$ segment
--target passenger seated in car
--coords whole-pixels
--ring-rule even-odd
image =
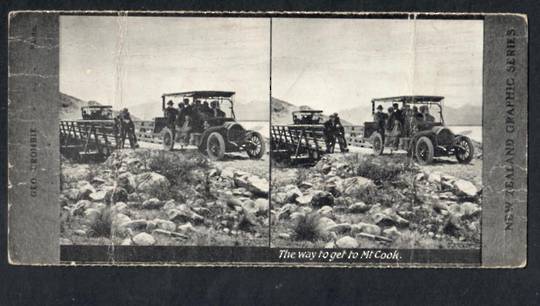
[[[225,112],[222,111],[219,107],[219,102],[217,101],[212,101],[211,104],[211,108],[213,117],[216,118],[220,118],[225,117]]]

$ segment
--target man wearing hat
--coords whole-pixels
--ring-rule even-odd
[[[383,106],[378,104],[376,113],[374,115],[374,120],[376,124],[376,131],[380,134],[381,134],[383,144],[384,144],[385,138],[385,125],[388,118],[387,114],[383,112]]]
[[[178,112],[176,108],[174,108],[174,104],[172,100],[167,101],[167,106],[165,110],[166,125],[172,133],[172,137],[173,141],[174,141],[176,134],[176,130],[175,125]]]
[[[130,144],[130,148],[135,148],[139,147],[135,133],[135,127],[133,122],[130,116],[130,114],[127,108],[123,108],[119,115],[121,130],[120,128],[121,134],[121,147],[123,148],[125,141],[126,136],[128,137]]]
[[[347,143],[345,137],[345,131],[343,126],[341,123],[338,113],[334,113],[333,115],[334,119],[334,128],[336,137],[338,141],[339,147],[340,145],[340,150],[342,153],[347,152],[349,151],[347,147]]]
[[[329,153],[333,153],[335,145],[336,137],[335,122],[335,118],[333,114],[329,116],[329,119],[324,122],[324,132],[326,147],[326,152]]]

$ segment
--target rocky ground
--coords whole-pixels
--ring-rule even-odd
[[[462,165],[451,159],[439,159],[432,165],[421,167],[407,159],[405,154],[377,156],[359,153],[326,155],[312,168],[272,168],[271,242],[273,246],[280,247],[378,248],[382,247],[397,248],[480,248],[481,180],[482,159],[480,154],[468,165]]]
[[[268,199],[269,183],[257,168],[268,169],[268,164],[263,161],[250,161],[249,172],[232,166],[241,164],[244,159],[232,156],[225,162],[211,162],[196,151],[173,152],[143,148],[134,150],[129,149],[115,151],[103,164],[78,164],[62,159],[62,194],[59,201],[62,207],[61,244],[126,245],[157,245],[268,246]]]

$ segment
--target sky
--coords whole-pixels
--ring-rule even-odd
[[[371,98],[416,94],[445,96],[445,104],[458,107],[466,105],[482,105],[483,22],[479,20],[414,20],[400,19],[301,19],[279,18],[272,21],[272,96],[299,105],[308,105],[316,109],[321,109],[328,113],[366,105],[366,111],[370,110]]]
[[[161,93],[198,90],[217,90],[236,91],[236,102],[268,101],[269,89],[269,54],[270,50],[269,19],[257,18],[141,17],[97,16],[60,16],[60,91],[86,101],[92,100],[118,108],[152,102],[156,104],[155,110],[161,111]]]

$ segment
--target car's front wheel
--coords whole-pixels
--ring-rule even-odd
[[[384,146],[382,135],[378,132],[374,132],[372,135],[372,141],[373,151],[375,155],[381,155],[383,154]]]
[[[220,133],[216,132],[212,132],[208,137],[207,139],[206,146],[206,152],[209,158],[213,160],[219,160],[223,159],[225,152],[225,142],[223,137]]]
[[[431,164],[433,160],[434,154],[434,148],[431,139],[425,136],[422,136],[417,140],[415,148],[415,155],[419,164],[424,165]]]
[[[464,137],[464,136],[459,138],[456,144],[457,146],[455,152],[456,158],[458,162],[463,164],[467,164],[471,162],[474,156],[474,147],[472,142],[468,137]]]
[[[248,155],[251,159],[258,159],[262,158],[265,152],[265,143],[263,138],[261,134],[257,132],[251,132],[249,136],[247,137],[246,142],[246,151]]]
[[[173,133],[169,128],[165,127],[162,131],[161,133],[162,135],[162,143],[163,149],[167,150],[172,151],[174,147],[174,142]]]

